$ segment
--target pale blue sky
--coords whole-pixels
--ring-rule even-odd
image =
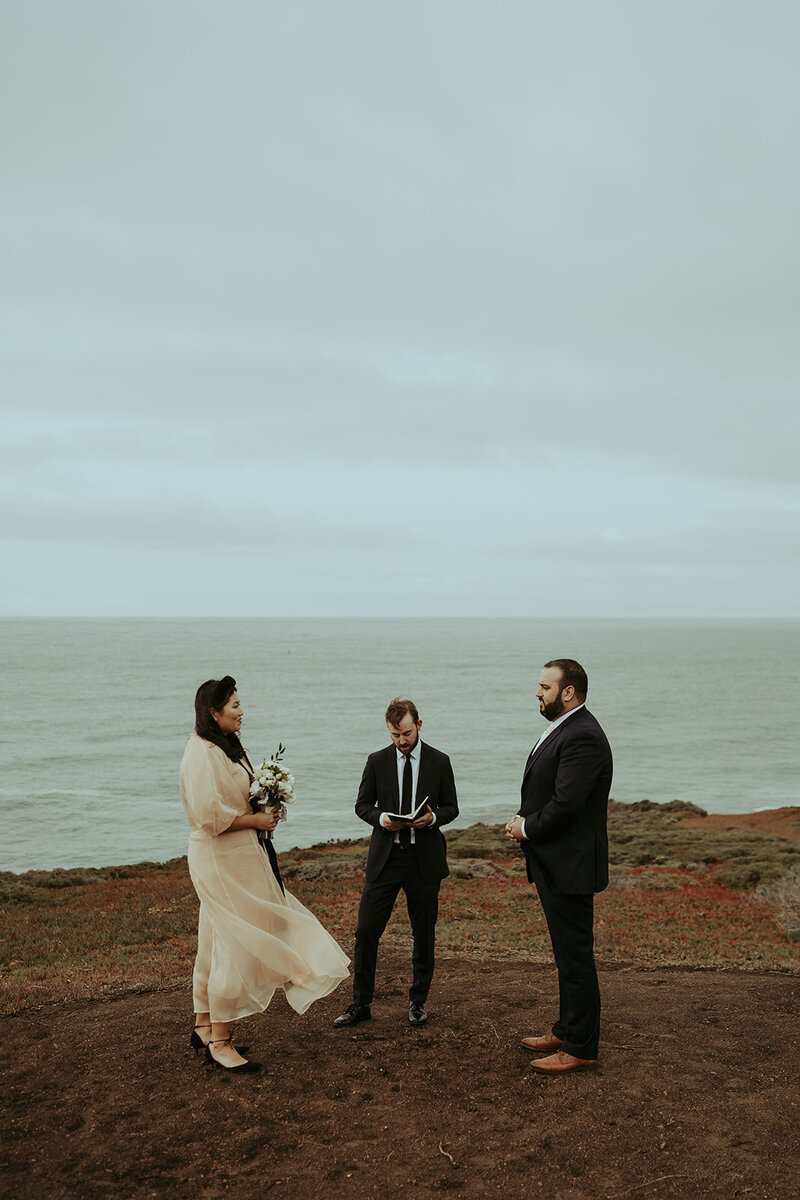
[[[0,482],[4,571],[0,615],[375,615],[796,616],[800,599],[798,341],[799,98],[795,55],[800,19],[795,3],[492,3],[271,3],[7,0],[0,12],[0,131],[2,135],[0,357],[4,433]]]

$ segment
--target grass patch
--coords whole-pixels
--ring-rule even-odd
[[[756,898],[772,910],[779,926],[786,937],[792,940],[800,940],[800,869],[796,868],[780,879],[760,886],[756,893]]]
[[[612,863],[610,888],[596,898],[598,961],[800,972],[800,945],[796,940],[797,915],[776,919],[800,890],[800,847],[775,835],[728,829],[686,829],[679,820],[693,805],[612,805],[609,818]],[[183,858],[168,863],[0,875],[0,1012],[12,1013],[37,1004],[85,998],[100,999],[128,992],[189,985],[194,955],[198,903]],[[438,942],[441,948],[550,961],[549,938],[534,891],[526,882],[521,852],[510,846],[500,826],[479,825],[447,833],[452,872],[441,891]],[[286,851],[280,861],[292,892],[313,911],[350,954],[368,842],[364,839]],[[409,942],[407,917],[401,900],[386,933],[388,942]]]

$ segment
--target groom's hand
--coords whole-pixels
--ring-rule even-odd
[[[518,842],[524,841],[523,828],[523,820],[520,816],[516,816],[506,824],[505,828],[507,837],[511,840]]]
[[[432,823],[434,819],[430,806],[426,806],[425,812],[419,817],[411,823],[411,828],[416,829],[421,829],[426,827]]]

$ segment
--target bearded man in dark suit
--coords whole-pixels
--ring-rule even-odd
[[[445,840],[440,828],[457,818],[458,808],[454,777],[449,757],[420,739],[421,720],[413,701],[394,699],[384,715],[393,744],[368,756],[355,804],[356,815],[373,827],[368,853],[365,882],[360,903],[354,953],[353,1003],[333,1022],[336,1027],[346,1027],[371,1017],[378,946],[401,888],[405,893],[413,937],[412,972],[408,1019],[412,1026],[422,1026],[428,1019],[425,1006],[434,970],[435,927],[438,913],[438,894],[441,880],[448,875]],[[419,807],[422,811],[412,822],[398,821],[389,815],[413,814]]]
[[[559,980],[559,1017],[548,1033],[523,1039],[525,1048],[550,1053],[530,1064],[541,1073],[558,1073],[595,1066],[599,1052],[600,996],[593,950],[593,896],[608,885],[607,807],[612,775],[612,754],[607,738],[596,719],[585,707],[588,684],[586,673],[574,659],[556,659],[544,664],[536,694],[542,715],[551,723],[532,750],[523,775],[519,814],[506,824],[507,837],[520,843],[525,854],[528,878],[536,887],[548,926]]]

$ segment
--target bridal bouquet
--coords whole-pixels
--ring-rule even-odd
[[[294,801],[294,776],[281,762],[285,747],[280,743],[278,749],[268,760],[264,759],[260,767],[255,770],[250,789],[251,805],[264,804],[277,810],[281,821],[286,819],[286,805]],[[272,840],[272,831],[267,831],[267,839]]]

